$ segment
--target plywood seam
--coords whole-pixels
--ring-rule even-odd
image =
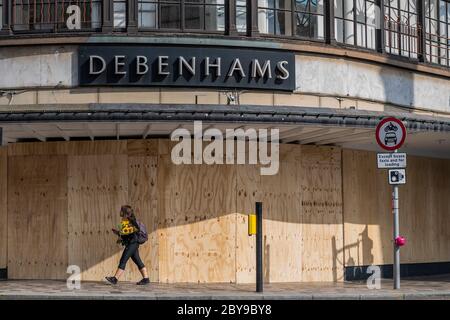
[[[344,177],[345,171],[344,173],[345,168],[344,157],[344,150],[342,147],[341,152],[341,191],[342,211],[342,222],[341,227],[342,225],[342,234],[343,254],[343,268],[345,268],[346,264],[346,254],[345,245],[346,247],[345,240],[345,211],[346,205],[344,200],[345,186],[344,181]]]
[[[4,195],[6,196],[4,208],[7,211],[3,214],[5,215],[6,235],[6,240],[4,244],[2,244],[6,247],[4,248],[5,252],[5,266],[4,266],[7,270],[8,266],[8,244],[9,240],[8,233],[8,211],[9,213],[8,206],[8,156],[8,152],[7,147],[2,147],[2,154],[3,152],[5,154],[1,156],[4,157],[3,161],[6,163],[2,166],[7,170],[4,174],[2,183],[4,183],[4,186],[5,190],[3,190]]]

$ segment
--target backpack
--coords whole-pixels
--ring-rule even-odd
[[[141,221],[137,220],[136,222],[138,226],[139,229],[137,235],[137,240],[139,244],[144,244],[148,239],[148,233],[146,227]]]

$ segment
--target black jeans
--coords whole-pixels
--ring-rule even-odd
[[[137,237],[135,234],[128,236],[128,238],[124,239],[125,247],[120,260],[119,267],[121,270],[125,270],[126,265],[129,259],[130,257],[137,266],[139,270],[140,270],[145,267],[145,266],[141,259],[139,255],[139,244],[137,241]]]

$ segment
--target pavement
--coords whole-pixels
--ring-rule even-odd
[[[65,281],[49,280],[10,280],[0,281],[0,300],[22,299],[97,300],[183,300],[187,299],[216,300],[262,300],[266,299],[275,300],[281,299],[296,300],[334,299],[347,300],[383,299],[393,300],[420,299],[450,300],[450,274],[446,275],[434,276],[416,278],[402,279],[401,289],[393,290],[393,282],[389,279],[381,279],[381,289],[369,289],[365,282],[289,283],[276,283],[264,284],[264,293],[255,293],[255,284],[203,284],[181,283],[170,284],[162,283],[152,283],[147,286],[137,286],[133,283],[127,282],[122,282],[114,286],[100,282],[81,282],[81,289],[68,289]]]

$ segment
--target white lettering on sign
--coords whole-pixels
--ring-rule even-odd
[[[89,58],[89,74],[92,75],[96,75],[100,74],[106,70],[106,62],[102,57],[94,55],[91,55]],[[97,64],[100,64],[101,66],[101,67],[96,69],[95,66],[96,63],[95,62],[97,59]]]
[[[388,168],[406,168],[406,153],[378,153],[377,156],[377,164],[379,169]]]

